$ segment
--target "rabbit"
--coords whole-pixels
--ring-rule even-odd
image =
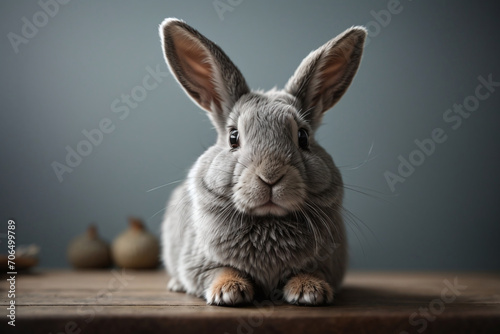
[[[330,304],[341,286],[347,263],[347,243],[342,215],[343,184],[340,172],[329,154],[319,145],[314,136],[323,116],[345,93],[359,67],[367,31],[359,25],[348,29],[307,56],[286,84],[283,90],[251,91],[239,70],[218,46],[182,20],[167,17],[159,27],[164,57],[171,72],[185,92],[200,108],[206,111],[217,132],[217,142],[205,151],[191,168],[185,181],[173,191],[162,222],[162,259],[170,278],[167,287],[172,291],[189,293],[205,299],[207,304],[230,306],[255,302],[277,295],[281,302],[302,305]]]

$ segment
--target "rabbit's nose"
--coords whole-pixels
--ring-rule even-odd
[[[262,175],[257,175],[260,180],[264,183],[271,187],[280,182],[283,178],[285,174],[286,173],[281,173],[283,174],[271,175],[266,176]]]

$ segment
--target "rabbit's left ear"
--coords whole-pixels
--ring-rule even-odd
[[[323,113],[332,107],[342,96],[349,86],[359,66],[362,54],[366,33],[366,29],[362,27],[354,27],[349,29],[311,53],[305,58],[297,69],[294,75],[290,78],[285,87],[286,91],[298,98],[301,103],[302,112],[313,128],[319,127]]]
[[[181,20],[169,17],[160,26],[160,34],[162,41],[165,59],[171,71],[191,99],[203,109],[209,112],[210,117],[218,123],[224,122],[235,102],[244,94],[248,93],[249,89],[241,73],[222,50],[218,46]]]

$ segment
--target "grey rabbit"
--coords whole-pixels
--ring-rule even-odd
[[[170,70],[189,97],[200,107],[206,111],[218,134],[217,142],[198,158],[184,182],[175,189],[168,204],[162,226],[162,259],[171,277],[167,287],[173,291],[181,291],[205,298],[208,304],[231,305],[249,303],[258,298],[268,298],[277,291],[283,300],[291,304],[310,305],[330,304],[340,288],[347,264],[347,243],[342,215],[343,184],[341,176],[331,157],[316,141],[314,136],[324,113],[338,101],[348,88],[360,64],[366,33],[364,27],[352,27],[309,54],[303,61],[282,90],[251,91],[239,70],[218,46],[180,19],[167,18],[159,28],[165,58]]]

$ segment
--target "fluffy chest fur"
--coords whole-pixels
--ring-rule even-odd
[[[204,237],[208,251],[213,260],[223,265],[228,265],[247,273],[265,292],[269,292],[293,273],[314,260],[314,242],[311,236],[312,232],[308,230],[308,226],[297,217],[290,217],[278,219],[271,217],[240,217],[236,216],[230,220],[221,223],[216,233]]]

